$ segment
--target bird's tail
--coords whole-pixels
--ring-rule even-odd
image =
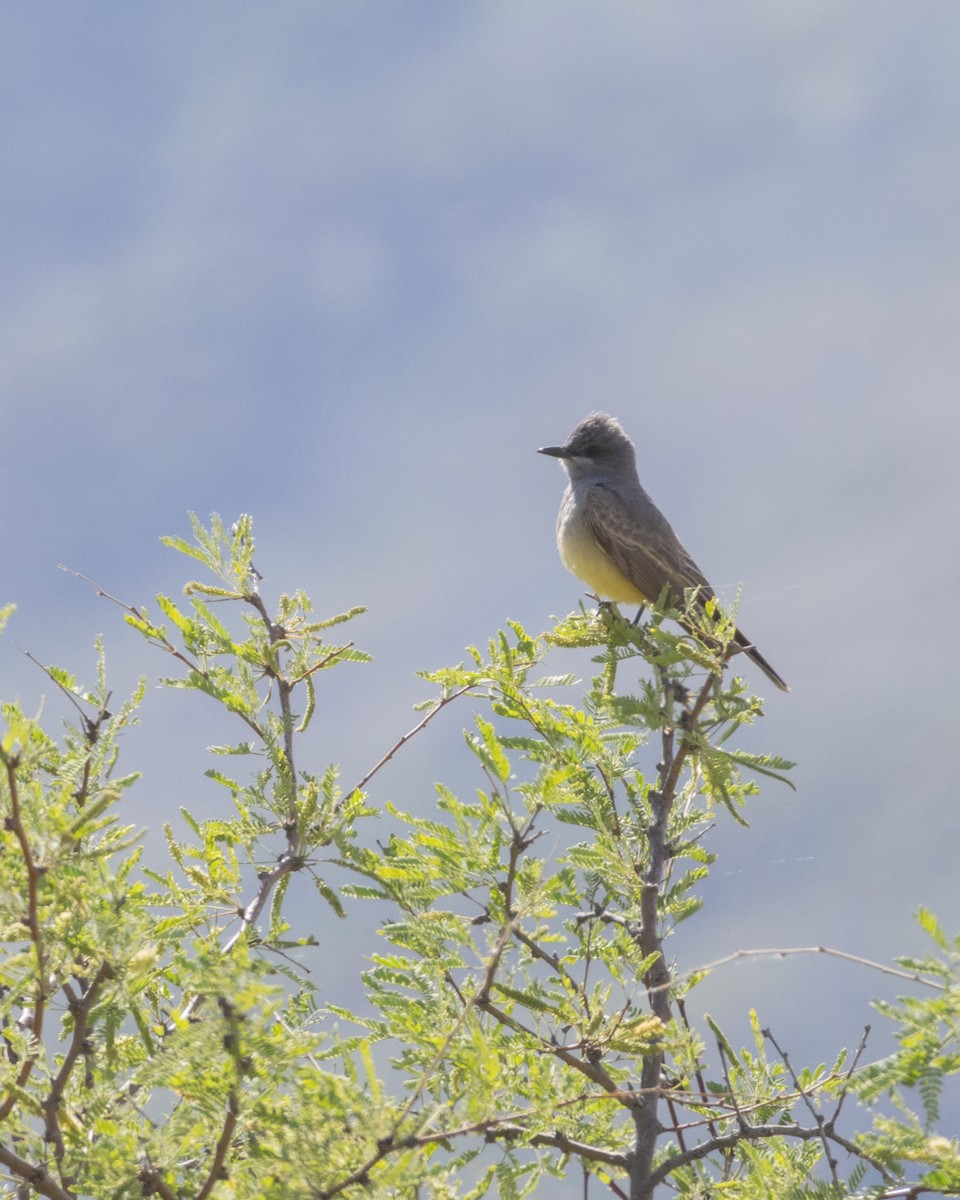
[[[778,688],[786,692],[790,690],[788,685],[760,653],[753,644],[738,628],[734,636],[734,641],[742,650]]]
[[[789,686],[767,661],[751,641],[739,629],[735,629],[729,654],[743,652],[777,687],[785,692],[789,692]],[[708,585],[701,585],[693,589],[684,589],[684,606],[688,615],[693,609],[702,613],[708,600],[716,598]],[[701,624],[681,618],[680,623],[689,632],[709,642],[713,641]]]

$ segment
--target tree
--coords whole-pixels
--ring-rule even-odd
[[[902,961],[894,972],[925,991],[880,1008],[899,1028],[900,1050],[880,1063],[839,1052],[829,1067],[797,1067],[754,1018],[752,1046],[739,1050],[713,1021],[699,1028],[687,1019],[685,999],[712,966],[671,961],[669,933],[698,910],[697,886],[713,862],[704,834],[719,809],[740,822],[760,779],[783,780],[790,763],[736,749],[737,731],[761,717],[761,703],[724,669],[733,626],[709,613],[700,639],[668,633],[660,610],[633,626],[609,608],[575,614],[538,640],[513,624],[463,665],[423,676],[437,691],[418,721],[352,789],[341,790],[334,766],[308,768],[300,761],[322,671],[366,658],[352,643],[326,640],[359,610],[316,621],[303,593],[281,596],[272,616],[259,592],[248,517],[226,532],[215,516],[208,529],[194,520],[195,541],[165,540],[206,567],[216,582],[188,582],[186,606],[158,596],[159,618],[118,600],[127,622],[176,664],[169,686],[199,690],[234,716],[241,741],[211,748],[221,766],[207,772],[229,795],[229,814],[201,822],[185,808],[186,839],[167,828],[168,864],[147,862],[134,831],[120,823],[121,799],[137,776],[119,772],[121,734],[135,719],[143,688],[116,709],[110,702],[102,653],[96,686],[83,690],[65,669],[45,668],[78,714],[59,741],[10,701],[0,750],[2,983],[0,1077],[0,1157],[7,1195],[56,1197],[473,1197],[555,1193],[554,1179],[582,1177],[585,1194],[640,1199],[671,1191],[684,1197],[901,1196],[960,1193],[960,1149],[937,1131],[940,1090],[960,1066],[960,946],[922,913],[934,946],[929,958]],[[486,703],[465,738],[484,782],[468,802],[441,786],[430,818],[389,809],[394,831],[383,845],[366,836],[366,784],[447,705],[468,694]],[[355,1009],[334,1006],[299,974],[289,954],[315,932],[294,928],[286,893],[292,877],[309,875],[335,923],[353,900],[377,904],[384,942],[368,949]],[[599,672],[582,695],[570,676],[535,677],[550,647],[594,646]],[[646,665],[635,695],[616,688],[626,662]],[[640,770],[648,744],[658,747],[654,772]],[[855,1106],[885,1100],[875,1114]]]

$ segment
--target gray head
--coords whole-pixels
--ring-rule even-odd
[[[563,445],[542,448],[537,452],[561,459],[571,479],[575,480],[597,474],[630,472],[635,475],[635,453],[633,444],[617,420],[606,413],[591,413],[575,427]]]

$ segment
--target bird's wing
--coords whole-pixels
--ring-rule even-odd
[[[587,520],[596,541],[621,572],[650,602],[656,602],[665,586],[669,586],[671,602],[682,606],[684,588],[699,588],[698,601],[702,603],[714,595],[713,589],[677,538],[669,524],[644,493],[640,504],[628,506],[617,492],[602,485],[595,485],[587,492],[585,501]]]
[[[656,602],[667,585],[670,602],[682,608],[684,604],[683,589],[698,588],[696,603],[702,605],[715,594],[709,583],[676,536],[669,524],[645,493],[628,505],[618,493],[602,485],[594,485],[586,494],[585,504],[588,523],[596,541],[621,572],[649,601]],[[789,691],[789,686],[738,628],[734,633],[734,641],[779,689]]]

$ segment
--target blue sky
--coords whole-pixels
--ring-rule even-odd
[[[335,682],[317,750],[355,780],[413,720],[410,705],[425,694],[413,671],[456,660],[512,617],[536,631],[577,604],[581,588],[561,567],[552,540],[563,477],[535,448],[560,441],[591,408],[614,412],[636,440],[641,478],[710,579],[730,598],[743,583],[742,623],[794,690],[772,696],[756,745],[799,760],[797,798],[766,788],[748,835],[721,826],[710,916],[682,947],[696,962],[747,945],[832,944],[880,958],[923,946],[909,914],[924,902],[956,929],[959,823],[948,753],[957,734],[958,417],[960,11],[953,0],[783,4],[369,3],[35,5],[15,0],[0,13],[5,180],[1,193],[0,354],[2,595],[21,608],[0,650],[2,688],[35,703],[45,683],[14,646],[88,675],[93,634],[103,630],[117,685],[164,671],[103,603],[55,567],[64,561],[133,603],[179,587],[189,573],[157,539],[187,530],[187,512],[253,513],[267,591],[305,587],[322,613],[363,602],[371,609],[354,634],[376,662]],[[182,802],[212,805],[197,717],[152,691],[129,766],[146,770],[132,813],[144,825]],[[426,806],[435,777],[469,788],[456,714],[409,752],[372,798]],[[746,967],[717,981],[712,1007],[769,991],[771,1006],[811,981],[810,963]],[[882,980],[832,969],[829,1034],[854,1043]],[[823,1015],[787,1014],[813,1040]],[[757,918],[746,914],[758,890],[769,900]]]

